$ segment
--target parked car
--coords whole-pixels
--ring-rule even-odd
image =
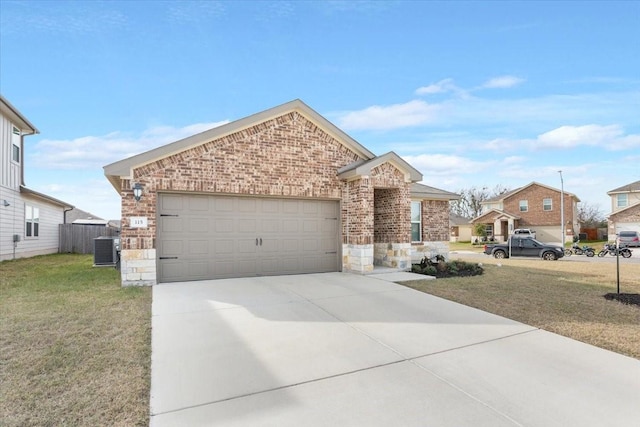
[[[536,237],[536,232],[530,229],[515,229],[513,233],[514,236],[522,238],[531,238],[535,239]]]
[[[537,257],[546,260],[556,260],[564,256],[564,250],[559,246],[542,243],[530,237],[519,237],[511,236],[507,242],[494,245],[484,245],[484,253],[499,259],[506,258],[510,256],[516,256]]]
[[[636,247],[640,247],[640,233],[636,231],[620,231],[618,234],[619,242],[620,246]]]

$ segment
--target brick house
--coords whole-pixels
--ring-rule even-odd
[[[556,189],[536,182],[527,185],[505,193],[482,202],[482,213],[470,222],[474,225],[484,223],[487,237],[500,241],[505,241],[513,230],[519,228],[527,228],[535,230],[537,239],[544,242],[562,242],[561,213],[561,190]],[[564,191],[564,207],[565,241],[572,241],[573,237],[579,230],[577,204],[580,200],[575,195]]]
[[[608,234],[612,239],[619,231],[626,230],[640,232],[640,181],[634,182],[607,192],[611,199],[611,212],[608,217]]]
[[[121,271],[123,285],[146,285],[165,282],[248,276],[337,271],[346,271],[364,274],[373,271],[374,264],[406,270],[410,268],[412,252],[424,251],[448,252],[448,200],[458,196],[440,190],[416,192],[415,207],[421,214],[412,222],[412,185],[423,178],[418,171],[393,152],[376,156],[301,101],[296,100],[106,166],[105,175],[120,194],[122,211],[121,246]],[[133,190],[138,185],[142,195],[136,201]],[[412,224],[418,224],[419,235],[412,235]]]

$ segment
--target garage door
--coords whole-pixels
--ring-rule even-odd
[[[176,194],[160,194],[158,204],[158,233],[157,242],[159,282],[168,282],[267,275],[293,274],[338,271],[339,262],[339,205],[338,201]]]
[[[618,233],[621,231],[635,231],[640,232],[640,223],[616,223],[616,233]]]

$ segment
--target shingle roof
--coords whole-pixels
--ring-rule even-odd
[[[460,199],[460,195],[433,187],[422,184],[416,183],[412,183],[410,189],[411,197],[431,199],[448,200],[456,200]]]
[[[616,193],[631,192],[635,192],[640,191],[640,180],[634,182],[615,189],[608,192],[606,193],[609,194]]]

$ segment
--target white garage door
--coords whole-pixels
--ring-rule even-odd
[[[640,232],[640,223],[616,223],[616,233],[620,232],[621,231],[635,231]]]
[[[339,203],[335,201],[179,194],[159,194],[158,209],[158,228],[157,245],[159,282],[168,282],[267,275],[294,274],[338,271],[339,262]]]

